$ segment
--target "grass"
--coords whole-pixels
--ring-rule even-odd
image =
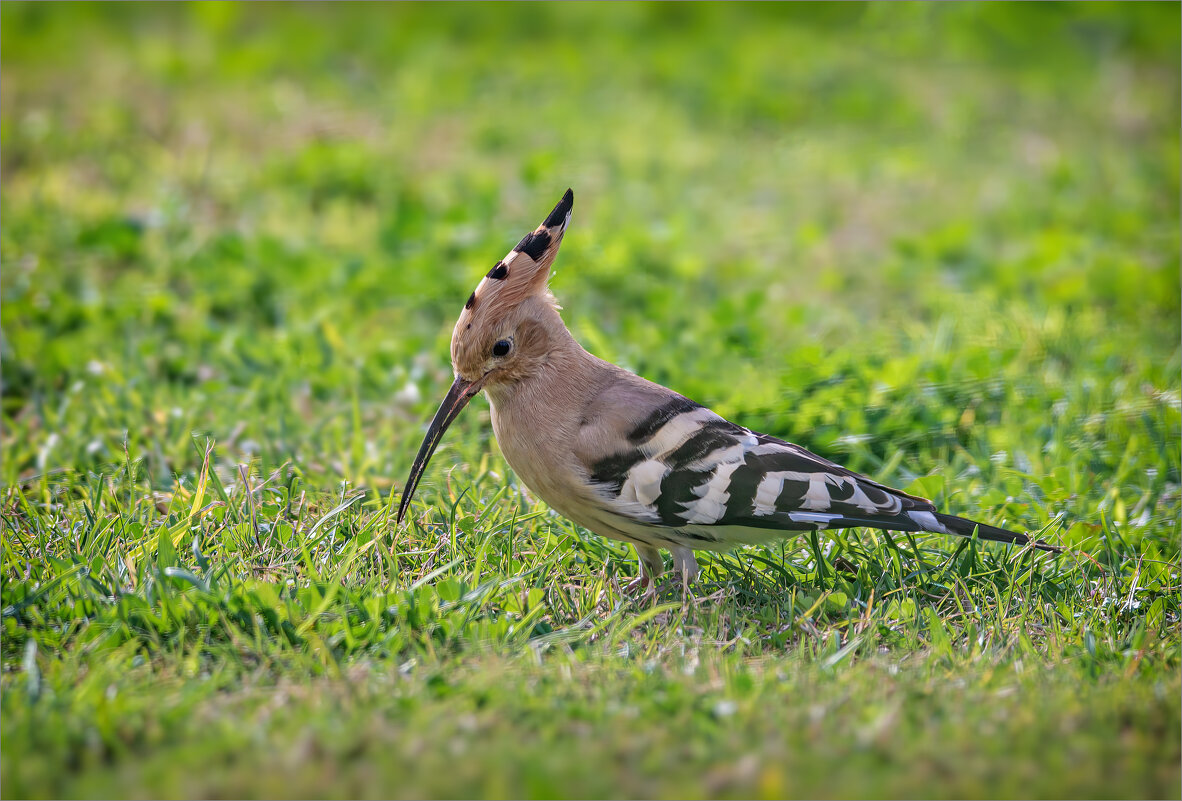
[[[1182,581],[1179,576],[1182,365],[1179,263],[1179,6],[1166,4],[724,6],[111,6],[5,3],[0,10],[0,279],[3,383],[0,758],[3,797],[627,797],[1178,797],[1182,755]],[[576,191],[575,215],[552,282],[573,333],[592,351],[708,404],[744,425],[783,437],[977,520],[1037,531],[1069,549],[1060,557],[942,537],[850,530],[707,557],[694,603],[669,583],[651,606],[619,592],[637,568],[629,548],[582,531],[535,500],[503,462],[479,400],[453,426],[419,489],[409,527],[390,520],[425,421],[450,382],[446,343],[458,308],[486,269],[542,217],[568,185]]]

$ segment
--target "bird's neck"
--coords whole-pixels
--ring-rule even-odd
[[[577,439],[587,402],[598,394],[597,389],[606,379],[605,363],[588,353],[577,343],[563,325],[554,331],[549,348],[531,369],[516,380],[486,386],[485,390],[491,405],[491,421],[501,452],[522,481],[554,508],[573,513],[572,489],[563,482],[563,478],[580,469],[574,462],[573,450],[568,445]]]

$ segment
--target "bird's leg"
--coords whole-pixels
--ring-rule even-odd
[[[692,550],[683,546],[677,546],[671,549],[675,568],[682,578],[683,597],[687,600],[691,598],[690,587],[698,578],[700,570]]]
[[[664,564],[659,550],[655,547],[635,542],[635,547],[639,560],[639,575],[624,588],[626,593],[632,594],[638,592],[648,595],[655,592],[655,580],[664,572]]]

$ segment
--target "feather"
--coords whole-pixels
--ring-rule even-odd
[[[586,466],[591,481],[598,489],[605,506],[627,522],[667,527],[666,538],[678,540],[678,532],[686,529],[717,544],[755,542],[771,538],[776,530],[788,532],[856,527],[971,535],[976,526],[980,538],[1022,543],[1026,536],[939,513],[930,501],[891,488],[849,470],[799,446],[735,425],[696,403],[668,390],[669,398],[654,409],[620,443],[621,449]]]

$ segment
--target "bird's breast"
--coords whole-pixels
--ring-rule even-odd
[[[587,490],[570,449],[570,442],[560,415],[550,414],[539,404],[533,407],[490,396],[491,417],[493,429],[498,445],[509,465],[528,488],[552,507],[569,517],[581,505],[579,501]]]

